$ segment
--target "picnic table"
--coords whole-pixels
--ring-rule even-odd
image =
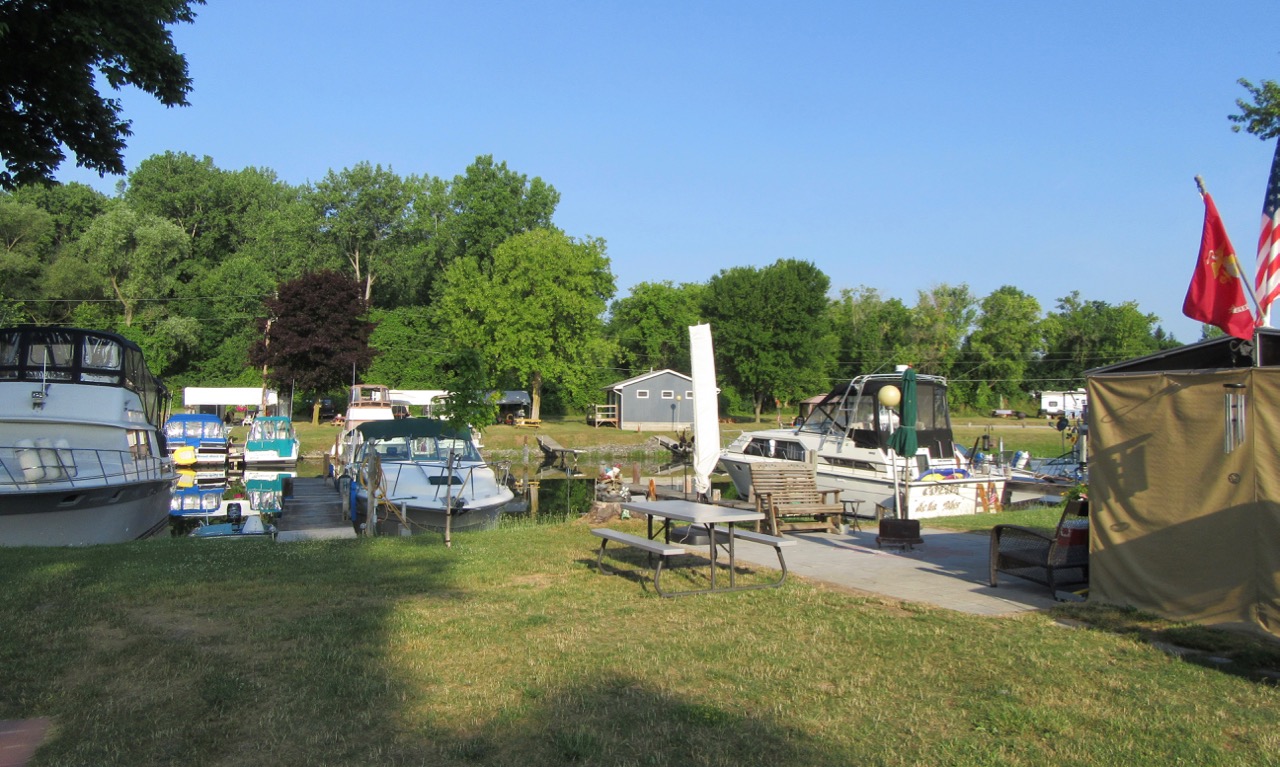
[[[602,538],[598,566],[602,560],[606,544],[609,540],[643,549],[661,558],[655,573],[655,588],[661,596],[679,596],[703,593],[780,587],[785,581],[788,572],[781,548],[794,545],[795,541],[736,528],[735,524],[741,522],[754,523],[764,518],[760,512],[719,505],[680,500],[636,501],[622,503],[623,508],[635,513],[645,514],[647,518],[647,539],[606,528],[591,531]],[[671,545],[671,523],[674,519],[705,530],[711,567],[709,588],[664,594],[659,583],[663,559],[689,553],[686,549]],[[773,546],[777,555],[781,576],[776,582],[740,586],[736,584],[736,542],[740,540]],[[728,554],[729,583],[727,587],[717,585],[716,572],[721,548]],[[656,542],[659,535],[663,537],[663,543]]]

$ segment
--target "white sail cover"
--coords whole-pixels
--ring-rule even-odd
[[[693,461],[695,489],[698,495],[710,495],[710,476],[718,460],[720,452],[720,439],[718,427],[718,401],[710,324],[690,326],[694,414],[693,427],[694,438]]]

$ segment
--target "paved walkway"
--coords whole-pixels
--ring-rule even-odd
[[[978,615],[1004,615],[1044,609],[1056,604],[1046,587],[1020,579],[1001,575],[998,588],[989,587],[989,535],[922,528],[923,543],[912,548],[876,548],[876,522],[862,521],[863,530],[834,535],[822,533],[787,534],[799,544],[783,549],[789,572],[816,580],[896,599],[911,601]],[[737,548],[737,558],[759,565],[776,567],[776,555],[770,547],[742,542]]]

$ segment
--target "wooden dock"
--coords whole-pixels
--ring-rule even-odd
[[[276,540],[281,542],[339,538],[356,538],[355,533],[349,518],[343,514],[341,497],[335,489],[331,478],[319,477],[294,477],[283,500],[282,510],[277,523],[278,534]]]

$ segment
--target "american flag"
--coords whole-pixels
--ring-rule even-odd
[[[1270,306],[1280,295],[1280,142],[1279,140],[1271,169],[1262,212],[1262,222],[1257,255],[1257,270],[1255,280],[1255,292],[1261,324],[1270,325]]]

